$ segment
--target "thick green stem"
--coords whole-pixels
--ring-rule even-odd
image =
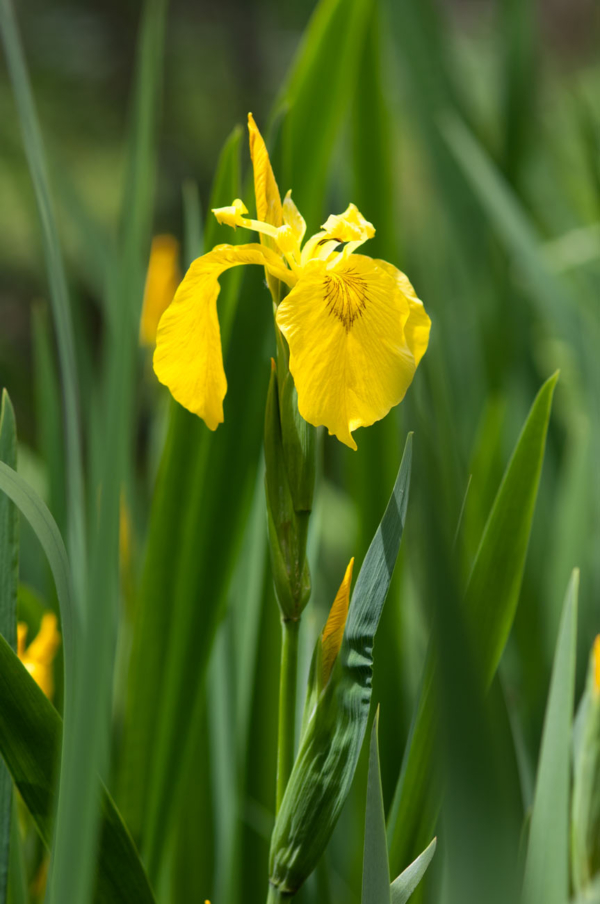
[[[280,676],[279,718],[278,741],[276,807],[278,813],[292,769],[294,759],[295,713],[297,673],[299,620],[282,619],[282,642]]]
[[[269,888],[267,900],[267,904],[280,904],[284,900],[277,888],[270,884],[269,883]]]

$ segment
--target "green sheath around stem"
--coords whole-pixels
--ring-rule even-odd
[[[288,620],[282,619],[282,648],[280,672],[279,718],[276,797],[276,812],[279,812],[280,807],[294,762],[294,752],[296,697],[299,620]]]

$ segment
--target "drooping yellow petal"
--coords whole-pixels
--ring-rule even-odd
[[[330,215],[326,222],[322,227],[327,237],[335,238],[339,242],[356,242],[361,244],[375,235],[375,227],[364,218],[356,206],[351,203],[343,214],[337,215]]]
[[[322,652],[321,671],[322,687],[326,684],[330,676],[341,646],[348,613],[354,558],[352,558],[347,568],[342,582],[330,611],[326,624],[321,636],[321,648]]]
[[[386,261],[376,260],[376,264],[390,274],[395,280],[398,287],[408,301],[410,309],[409,319],[405,325],[405,331],[407,342],[412,352],[417,367],[428,346],[431,325],[431,321],[424,308],[423,304],[417,296],[412,285],[404,273]]]
[[[212,431],[223,421],[223,400],[228,389],[223,364],[219,323],[217,315],[217,300],[220,289],[218,278],[226,269],[244,264],[258,264],[266,267],[279,279],[289,282],[293,277],[276,254],[256,243],[238,246],[221,245],[193,262],[178,289],[172,302],[160,320],[153,362],[155,372],[160,382],[167,386],[176,400],[187,409],[201,417]]]
[[[257,219],[277,227],[281,226],[283,222],[283,215],[281,199],[277,183],[273,172],[265,143],[251,113],[248,113],[248,122],[250,150],[254,173],[254,182],[257,212]],[[269,246],[269,237],[261,237],[262,241]]]
[[[179,258],[179,243],[172,235],[158,235],[152,241],[150,257],[146,280],[140,328],[140,342],[145,345],[154,346],[158,324],[163,313],[172,300],[181,278],[178,262]]]
[[[347,258],[341,255],[333,266],[322,261],[314,261],[306,266],[297,284],[281,303],[277,311],[277,323],[287,340],[290,351],[290,368],[297,390],[300,415],[314,426],[323,425],[349,447],[357,448],[351,432],[361,426],[367,426],[382,418],[403,398],[414,375],[416,364],[404,330],[412,308],[393,276],[369,257],[354,254]]]
[[[25,644],[27,633],[27,625],[19,622],[17,627],[18,641],[18,655],[20,660],[46,695],[51,699],[54,689],[54,685],[52,664],[60,642],[60,634],[57,627],[57,619],[55,614],[49,612],[43,615],[38,635],[26,649]]]

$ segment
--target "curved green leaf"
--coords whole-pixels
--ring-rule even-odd
[[[5,640],[0,637],[0,751],[16,785],[31,813],[46,847],[50,845],[55,805],[55,778],[59,755],[62,730],[62,720]],[[155,904],[154,897],[132,841],[107,791],[103,787],[101,797],[102,826],[97,864],[95,900],[99,904]]]
[[[418,858],[403,871],[394,881],[391,886],[391,904],[406,904],[412,894],[422,879],[434,855],[437,844],[437,840],[435,837],[429,845]]]

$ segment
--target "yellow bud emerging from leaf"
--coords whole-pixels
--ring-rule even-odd
[[[328,682],[341,646],[348,613],[354,558],[351,558],[342,582],[332,606],[321,638],[322,648],[322,665],[321,678],[323,687]]]

